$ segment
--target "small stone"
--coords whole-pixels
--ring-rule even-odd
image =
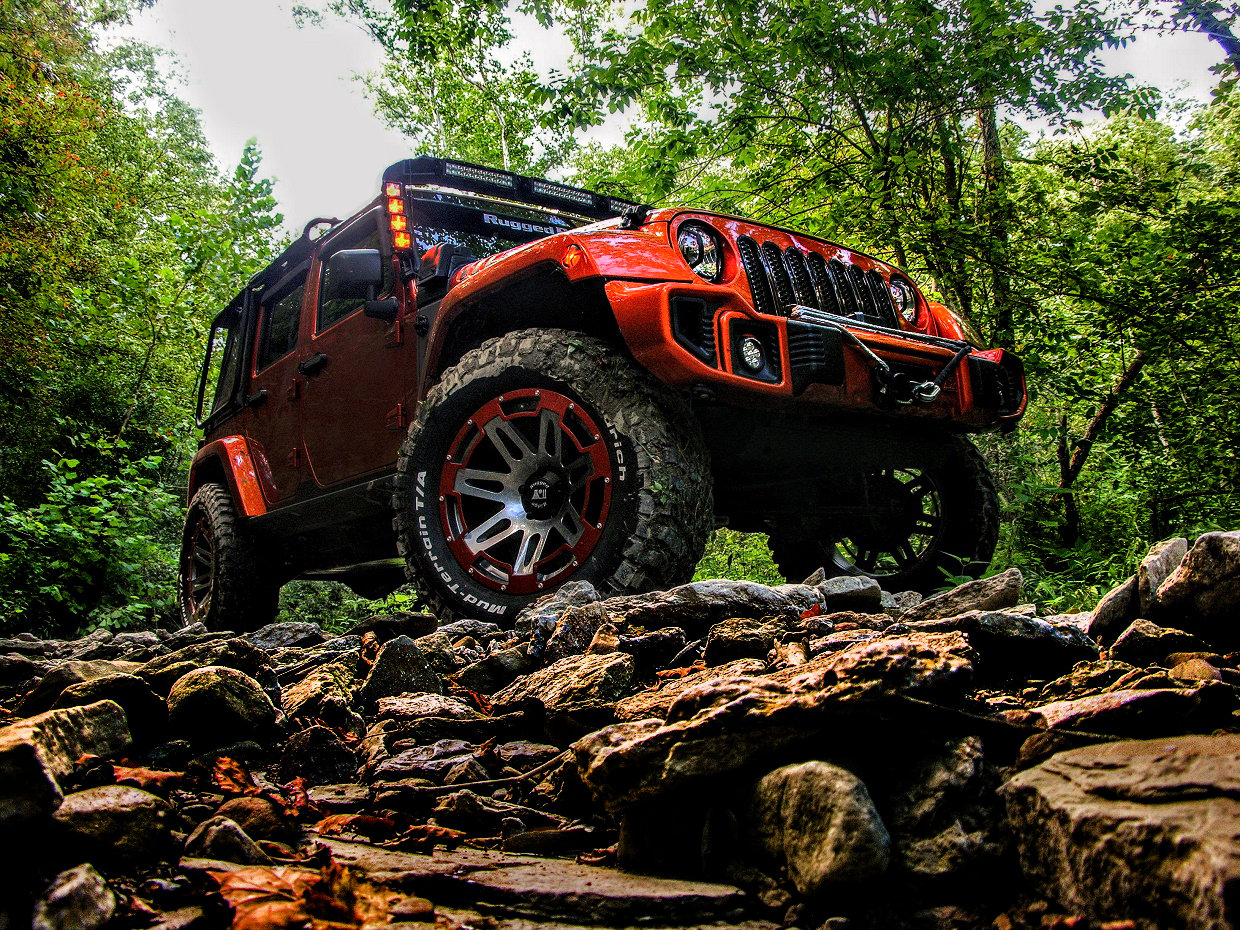
[[[415,720],[425,718],[439,718],[459,720],[480,720],[485,719],[484,715],[461,699],[431,693],[405,694],[378,699],[374,720]]]
[[[1170,670],[1170,675],[1174,678],[1187,682],[1204,681],[1223,681],[1222,672],[1216,667],[1203,659],[1197,658],[1192,658],[1174,665]]]
[[[780,623],[741,618],[733,618],[719,622],[711,627],[708,634],[703,657],[708,666],[719,665],[735,659],[746,658],[764,658],[785,628]]]
[[[899,620],[904,623],[935,620],[959,616],[972,611],[1001,611],[1007,608],[1014,607],[1022,602],[1023,577],[1019,569],[1012,568],[992,577],[967,582],[947,592],[929,597],[900,616]]]
[[[555,625],[546,643],[542,656],[544,661],[550,664],[567,657],[584,653],[601,627],[612,619],[607,609],[597,602],[565,609]]]
[[[245,832],[237,823],[225,816],[214,816],[198,825],[186,840],[183,854],[194,857],[219,860],[248,865],[272,865],[272,860]]]
[[[533,672],[538,666],[538,661],[532,657],[525,644],[493,652],[485,658],[462,669],[454,676],[454,680],[460,685],[472,691],[489,694],[494,693],[526,673]]]
[[[288,621],[269,624],[241,637],[259,649],[269,653],[281,648],[298,648],[319,645],[325,641],[322,629],[317,623],[300,621]]]
[[[1138,580],[1136,576],[1132,576],[1109,591],[1095,607],[1085,631],[1095,641],[1105,644],[1113,641],[1131,622],[1137,618],[1139,609]]]
[[[847,770],[824,762],[814,761],[779,768],[760,779],[754,787],[745,817],[750,842],[786,870],[800,894],[815,898],[876,876],[886,870],[890,856],[890,837],[863,783]]]
[[[877,582],[870,577],[845,575],[826,579],[816,587],[823,602],[824,612],[854,611],[863,613],[878,612],[882,609],[882,592]]]
[[[236,669],[220,666],[208,666],[190,670],[173,684],[168,698],[169,726],[198,746],[216,746],[248,737],[265,738],[270,734],[277,720],[277,710],[256,680]]]
[[[173,854],[170,820],[173,810],[162,798],[137,788],[123,785],[105,785],[67,795],[54,816],[62,841],[78,855],[129,863],[171,858]]]
[[[83,863],[56,876],[49,887],[35,904],[31,926],[32,930],[94,930],[108,923],[116,913],[118,900],[104,880],[90,863]]]
[[[379,698],[408,693],[441,693],[442,687],[439,677],[430,666],[413,640],[407,636],[402,635],[390,640],[381,647],[374,664],[360,690],[360,696],[363,706],[373,706]]]
[[[229,819],[237,824],[249,837],[259,840],[272,840],[278,842],[285,842],[295,837],[297,830],[296,825],[286,819],[274,803],[266,798],[255,796],[244,796],[230,799],[221,804],[216,812],[216,816]]]

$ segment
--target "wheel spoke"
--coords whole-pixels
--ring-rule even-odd
[[[513,575],[520,575],[532,574],[538,561],[542,558],[543,551],[545,547],[547,536],[546,532],[532,531],[526,531],[520,543],[513,565]]]
[[[466,496],[504,503],[510,503],[520,495],[515,487],[515,480],[512,474],[479,469],[464,468],[457,472],[454,488],[457,493]],[[500,490],[479,485],[486,483],[500,485]]]
[[[569,546],[575,545],[580,538],[584,530],[584,526],[579,516],[573,508],[567,507],[552,527],[558,532]],[[575,530],[569,523],[575,524]]]
[[[524,437],[508,420],[494,419],[485,425],[485,433],[500,454],[511,468],[515,466],[524,459],[535,454]]]
[[[520,529],[505,510],[501,510],[465,535],[464,540],[475,553],[488,549]],[[497,528],[502,524],[508,525],[497,534],[491,535],[491,531]]]
[[[562,462],[563,452],[563,436],[560,417],[554,410],[544,409],[540,413],[539,426],[538,452],[544,459],[557,463]]]
[[[913,565],[917,560],[917,555],[910,542],[906,540],[892,553],[900,568],[905,569]]]

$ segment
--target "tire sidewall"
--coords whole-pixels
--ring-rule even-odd
[[[610,394],[592,390],[590,384],[570,383],[516,364],[499,373],[467,381],[426,412],[413,445],[408,501],[409,557],[417,560],[422,577],[458,608],[503,623],[511,623],[520,611],[554,588],[530,594],[510,595],[474,581],[449,549],[440,512],[439,497],[440,477],[448,452],[464,423],[485,403],[501,395],[521,389],[544,389],[558,392],[581,406],[606,435],[608,456],[613,480],[610,505],[600,538],[581,566],[564,580],[556,582],[554,587],[573,581],[586,581],[600,587],[613,571],[637,523],[639,499],[643,484],[633,439],[617,430]]]

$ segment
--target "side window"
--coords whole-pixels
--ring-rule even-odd
[[[280,285],[262,304],[261,326],[256,365],[256,370],[260,371],[293,350],[297,343],[300,318],[305,286],[306,269],[301,269]]]
[[[330,251],[323,255],[323,273],[316,327],[316,331],[321,332],[363,307],[362,301],[354,297],[339,297],[327,267],[327,261],[332,253],[343,250],[366,249],[380,250],[383,258],[383,282],[376,297],[391,294],[394,280],[390,252],[386,248],[375,219],[367,218],[358,223],[353,229],[346,230],[332,241]]]

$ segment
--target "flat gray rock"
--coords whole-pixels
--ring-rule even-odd
[[[972,611],[999,611],[1016,606],[1022,602],[1023,576],[1019,569],[1012,568],[992,577],[970,581],[947,592],[929,597],[899,616],[899,621],[906,623],[939,619],[957,616]]]
[[[446,902],[481,903],[503,906],[507,914],[536,918],[614,925],[718,921],[742,917],[747,907],[746,896],[731,885],[645,876],[562,860],[462,848],[429,856],[384,849],[364,844],[321,837],[337,862],[364,869],[373,881]]]

